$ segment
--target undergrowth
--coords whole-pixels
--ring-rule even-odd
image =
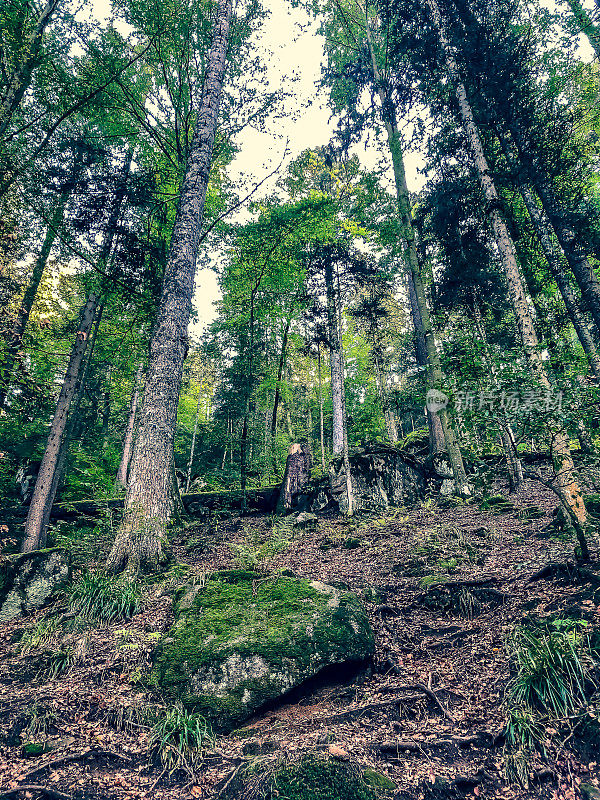
[[[154,724],[151,730],[151,746],[166,772],[170,775],[177,769],[183,769],[191,775],[202,758],[204,750],[214,743],[214,738],[209,727],[203,717],[188,712],[180,704],[176,704],[165,712]]]
[[[509,648],[514,674],[506,690],[505,766],[508,779],[527,787],[529,783],[529,763],[533,754],[537,751],[544,755],[549,731],[561,725],[571,729],[579,711],[586,706],[589,693],[596,687],[596,675],[599,656],[592,646],[586,621],[571,619],[556,619],[535,628],[520,626],[509,639]]]
[[[142,604],[140,586],[130,580],[118,579],[105,573],[99,572],[95,573],[87,572],[82,575],[81,579],[69,589],[69,605],[73,611],[84,618],[106,624],[128,619],[140,610]]]

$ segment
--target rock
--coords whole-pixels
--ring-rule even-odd
[[[319,490],[310,502],[310,507],[312,512],[318,512],[324,510],[329,504],[330,500],[326,492],[322,490]]]
[[[334,744],[330,744],[328,748],[329,755],[340,760],[345,761],[349,761],[349,754],[339,746]]]
[[[54,737],[41,742],[28,742],[23,744],[21,748],[21,755],[25,758],[30,758],[39,756],[62,748],[66,749],[71,748],[76,741],[75,737],[69,736],[64,737]]]
[[[277,751],[278,747],[276,743],[270,740],[261,741],[257,739],[252,739],[246,742],[245,742],[242,748],[242,753],[247,756],[258,756],[271,754]]]
[[[5,622],[39,609],[46,605],[50,600],[70,580],[70,554],[66,549],[57,547],[8,557],[0,561],[0,622]]]
[[[296,516],[292,525],[304,528],[309,528],[313,529],[317,527],[318,523],[318,518],[315,513],[305,512],[301,512]]]
[[[175,598],[176,622],[155,650],[151,680],[169,699],[181,701],[189,708],[202,714],[219,730],[229,730],[241,723],[266,704],[278,699],[328,666],[362,662],[372,656],[374,649],[373,635],[362,604],[355,595],[322,583],[281,576],[266,579],[248,571],[217,572],[197,594],[188,610],[181,611]]]
[[[426,484],[426,471],[417,464],[410,456],[391,446],[379,445],[350,455],[350,463],[355,510],[384,510],[392,506],[406,505],[418,498],[422,493]],[[346,483],[343,462],[338,458],[330,463],[329,489],[319,488],[319,492],[326,491],[342,513],[347,512]],[[315,511],[314,503],[309,501],[309,507]]]
[[[582,784],[580,787],[580,791],[582,800],[600,800],[600,790],[596,787],[591,784]]]

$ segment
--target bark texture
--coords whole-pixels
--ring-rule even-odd
[[[56,411],[52,422],[46,448],[39,471],[26,523],[22,552],[30,552],[43,548],[46,540],[46,530],[57,485],[55,478],[67,424],[70,406],[78,388],[82,365],[88,343],[88,339],[97,309],[98,296],[91,293],[84,308],[57,404]]]
[[[135,446],[125,506],[124,518],[107,561],[107,567],[116,573],[126,568],[132,572],[157,569],[166,557],[166,530],[172,511],[170,479],[174,435],[183,365],[188,347],[187,329],[190,316],[203,211],[208,183],[220,101],[226,66],[232,8],[231,0],[219,0],[198,115],[177,211],[155,327],[150,346],[150,358],[139,428]]]
[[[312,459],[310,449],[306,443],[293,443],[289,447],[284,476],[276,508],[278,513],[292,510],[297,503],[298,497],[309,485],[311,473]]]

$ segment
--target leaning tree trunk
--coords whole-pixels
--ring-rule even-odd
[[[600,357],[597,351],[594,341],[569,280],[563,268],[561,254],[553,238],[553,231],[544,211],[537,205],[533,191],[525,184],[521,184],[519,189],[544,253],[552,275],[560,291],[567,313],[588,360],[592,374],[600,380]]]
[[[155,570],[166,558],[166,528],[171,515],[170,476],[174,435],[183,365],[188,347],[187,329],[190,317],[201,225],[210,170],[220,100],[226,65],[233,0],[219,0],[197,119],[171,240],[171,249],[166,269],[156,323],[150,347],[150,359],[140,423],[134,453],[123,519],[107,562],[108,569],[118,572],[126,568],[134,572],[146,569]]]
[[[3,73],[4,90],[0,102],[0,140],[5,136],[12,117],[21,103],[25,94],[31,83],[33,72],[38,63],[44,35],[53,15],[58,7],[60,0],[49,0],[42,9],[28,42],[24,43],[23,58],[19,60],[18,68],[10,74]]]
[[[40,252],[35,262],[14,323],[8,335],[4,361],[0,370],[0,410],[4,407],[10,386],[17,354],[21,347],[23,337],[49,256],[57,236],[58,230],[63,221],[65,209],[69,196],[66,191],[61,194],[57,207],[51,217]]]
[[[524,351],[528,361],[533,379],[547,392],[551,392],[552,388],[540,352],[539,343],[529,308],[512,239],[500,211],[500,201],[484,152],[479,133],[459,70],[453,55],[439,8],[435,0],[426,0],[444,53],[448,74],[453,86],[467,142],[482,191],[486,201],[486,207],[508,284],[509,297],[516,319]],[[582,495],[574,474],[574,466],[569,445],[569,438],[560,424],[554,423],[551,435],[551,454],[556,467],[556,487],[563,504],[575,522],[584,558],[588,552],[582,530],[587,522],[587,514]]]
[[[64,380],[62,385],[50,431],[46,448],[39,471],[25,526],[25,531],[22,552],[30,552],[39,549],[45,545],[47,526],[57,484],[55,476],[61,453],[61,447],[66,429],[70,406],[77,391],[81,368],[87,347],[89,334],[94,320],[99,299],[97,295],[92,293],[89,297],[83,311]]]
[[[509,126],[512,137],[517,147],[520,162],[526,167],[528,176],[540,199],[545,212],[551,224],[566,259],[580,289],[586,307],[593,319],[600,335],[600,281],[576,233],[572,227],[563,204],[557,196],[553,186],[543,166],[534,162],[528,148],[526,139],[517,121],[512,119]],[[510,152],[509,144],[503,136],[503,150]]]
[[[143,362],[140,362],[135,378],[134,387],[131,398],[127,424],[123,444],[122,455],[116,477],[115,484],[115,489],[126,489],[127,483],[127,476],[132,450],[134,435],[136,418],[143,372]]]
[[[443,382],[443,373],[430,316],[417,253],[410,198],[406,178],[400,139],[393,104],[390,99],[389,87],[381,75],[373,47],[366,6],[363,10],[365,22],[365,31],[375,82],[381,105],[381,114],[386,131],[395,180],[398,208],[405,245],[405,255],[409,272],[413,282],[416,304],[418,308],[427,355],[430,388],[441,389]],[[452,420],[446,408],[440,408],[436,413],[443,433],[445,446],[452,468],[456,493],[460,495],[468,495],[472,492],[467,480],[461,452]]]

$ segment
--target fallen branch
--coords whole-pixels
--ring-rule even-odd
[[[380,711],[384,710],[410,700],[418,699],[420,695],[414,695],[406,697],[398,698],[382,702],[375,703],[354,708],[325,717],[317,718],[312,718],[312,722],[320,725],[347,721],[358,718],[363,714]]]
[[[54,789],[40,785],[30,784],[26,784],[7,790],[0,790],[0,800],[6,800],[9,798],[17,796],[20,792],[37,792],[55,800],[73,800],[72,795],[66,794]]]
[[[111,750],[101,749],[92,749],[87,751],[73,754],[69,754],[52,760],[38,766],[24,775],[21,780],[26,780],[41,773],[47,769],[52,769],[62,765],[90,757],[104,756],[124,761],[127,763],[131,763],[131,758]]]
[[[550,579],[559,577],[570,578],[577,578],[585,582],[587,581],[593,585],[600,586],[600,575],[589,569],[571,563],[551,562],[535,573],[528,579],[527,584],[541,580]]]
[[[449,588],[447,589],[466,587],[485,587],[491,584],[498,583],[498,578],[494,576],[488,576],[490,577],[475,579],[468,579],[448,581],[443,581],[430,584],[427,588],[430,589]]]
[[[400,691],[404,691],[417,690],[422,692],[428,696],[440,709],[445,717],[455,724],[455,720],[454,718],[446,708],[433,690],[421,683],[417,683],[396,687]],[[401,675],[402,671],[389,658],[386,662],[390,671],[397,675]]]

